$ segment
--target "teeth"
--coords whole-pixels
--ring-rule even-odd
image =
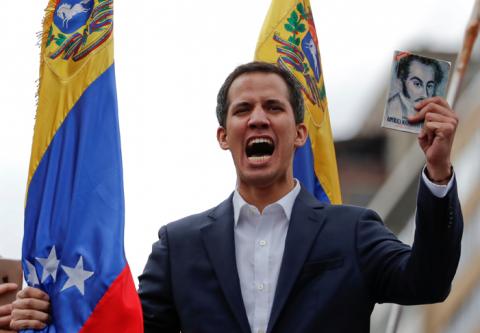
[[[266,155],[264,156],[254,156],[248,157],[249,161],[258,163],[259,162],[263,162],[270,158],[270,156]]]
[[[272,145],[273,143],[271,139],[265,138],[256,138],[249,141],[248,145],[250,146],[254,144],[263,143],[267,143]]]

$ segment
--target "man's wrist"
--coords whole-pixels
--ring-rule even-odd
[[[428,164],[425,170],[425,174],[430,181],[438,185],[446,185],[451,179],[453,175],[453,168],[451,164],[447,167],[442,170],[444,171],[433,171],[432,172],[433,168],[429,168]]]
[[[424,183],[433,195],[439,198],[441,198],[445,197],[453,186],[455,174],[452,168],[452,174],[447,184],[437,184],[431,181],[427,176],[427,169],[426,165],[423,169],[422,174],[422,178]]]

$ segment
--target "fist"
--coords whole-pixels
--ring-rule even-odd
[[[428,177],[434,182],[440,184],[446,184],[452,175],[451,154],[454,138],[458,123],[458,117],[448,104],[443,98],[437,96],[435,97],[426,99],[416,104],[415,107],[419,112],[414,116],[409,117],[409,121],[413,123],[424,121],[424,125],[418,137],[419,144],[425,155]]]
[[[12,303],[12,307],[10,327],[15,330],[28,329],[44,329],[50,320],[49,309],[50,311],[50,302],[48,294],[36,288],[28,287],[18,292],[16,300]]]

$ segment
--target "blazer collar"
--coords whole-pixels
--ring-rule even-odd
[[[213,267],[225,297],[241,328],[244,333],[250,333],[250,328],[243,301],[236,264],[235,255],[233,206],[232,203],[232,194],[230,197],[212,210],[208,217],[211,219],[211,223],[202,228],[202,235],[204,244]]]
[[[325,205],[321,203],[305,190],[303,186],[295,201],[285,242],[285,249],[278,280],[267,332],[271,332],[284,307],[295,282],[304,264],[313,243],[324,222],[324,215],[321,210]],[[234,226],[234,217],[232,199],[233,194],[210,212],[208,216],[212,222],[202,228],[202,237],[209,257],[225,297],[243,332],[250,333],[250,327],[243,302],[235,257]]]
[[[287,301],[291,291],[298,277],[313,244],[324,223],[325,217],[322,210],[326,204],[321,203],[302,187],[293,208],[285,243],[285,249],[279,275],[273,304],[269,322],[267,332],[271,333]]]

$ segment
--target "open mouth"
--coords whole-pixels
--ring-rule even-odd
[[[273,141],[269,138],[255,138],[250,140],[247,144],[246,150],[246,154],[249,160],[254,161],[262,161],[269,157],[273,154],[275,147]]]

